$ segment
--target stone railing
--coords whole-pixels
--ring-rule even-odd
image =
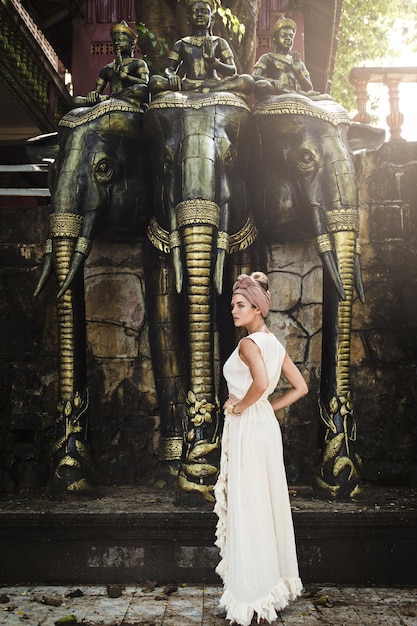
[[[417,83],[417,67],[354,67],[349,75],[349,79],[356,91],[357,114],[354,119],[356,122],[371,123],[371,117],[367,110],[368,98],[368,92],[367,88],[369,83],[379,83],[385,85],[388,90],[389,105],[390,109],[386,121],[390,131],[390,141],[403,140],[401,135],[404,116],[400,109],[399,87],[401,83]]]

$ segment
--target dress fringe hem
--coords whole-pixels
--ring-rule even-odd
[[[227,589],[224,591],[219,603],[219,607],[226,610],[226,619],[230,621],[231,625],[236,623],[240,626],[250,626],[253,617],[256,613],[258,624],[261,619],[266,619],[269,624],[277,619],[277,612],[283,610],[290,602],[295,600],[302,592],[302,583],[299,577],[290,579],[281,579],[275,588],[266,596],[260,600],[249,603],[244,603],[237,601]]]

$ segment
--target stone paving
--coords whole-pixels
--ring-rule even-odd
[[[103,585],[90,586],[3,586],[0,590],[0,623],[9,626],[58,626],[62,625],[81,626],[222,626],[230,625],[216,612],[221,590],[219,586],[159,586],[154,583],[138,586]],[[367,588],[348,586],[308,585],[300,598],[281,613],[273,626],[348,626],[352,625],[363,626],[417,626],[417,587],[388,588],[377,587]]]

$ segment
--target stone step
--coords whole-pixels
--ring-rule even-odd
[[[0,503],[0,583],[67,584],[141,583],[151,580],[162,582],[220,584],[214,570],[219,558],[214,542],[216,518],[209,505],[202,503],[201,507],[187,507],[175,504],[173,492],[136,487],[102,488],[98,497],[69,500],[59,502],[37,497],[3,497]],[[359,502],[324,501],[313,498],[309,489],[303,487],[290,489],[301,576],[304,582],[364,585],[417,584],[417,501],[415,490],[372,490]]]

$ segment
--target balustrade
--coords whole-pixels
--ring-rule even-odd
[[[389,105],[390,109],[388,114],[386,120],[390,133],[389,141],[405,140],[401,135],[404,121],[404,116],[400,109],[400,104],[399,87],[401,83],[417,83],[417,67],[354,67],[349,75],[349,79],[356,91],[356,97],[357,113],[353,121],[365,123],[371,123],[371,116],[367,109],[368,101],[368,83],[379,83],[385,85],[388,90]]]

